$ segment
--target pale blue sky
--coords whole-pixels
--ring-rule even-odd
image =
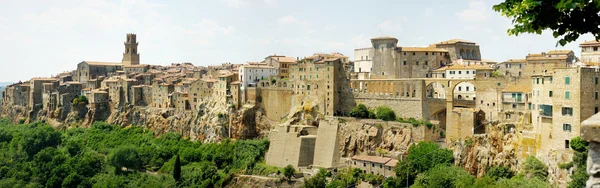
[[[142,63],[164,65],[176,62],[191,62],[196,65],[220,64],[224,62],[243,63],[250,61],[259,61],[269,54],[280,54],[296,57],[308,56],[316,52],[340,52],[353,58],[353,49],[370,46],[370,38],[381,36],[393,36],[399,39],[399,46],[424,46],[444,40],[457,38],[469,40],[480,44],[482,57],[500,62],[512,58],[523,58],[529,53],[535,53],[555,49],[556,41],[549,32],[539,35],[506,36],[506,29],[511,25],[509,20],[492,11],[491,6],[497,4],[499,0],[423,0],[419,1],[377,0],[354,1],[350,0],[322,1],[316,0],[204,0],[200,1],[116,0],[18,0],[0,0],[0,81],[11,81],[26,80],[32,77],[44,77],[76,68],[76,64],[84,60],[95,61],[120,61],[124,50],[123,43],[126,33],[137,32]],[[585,40],[590,40],[592,36],[586,35],[576,42],[559,49],[572,49],[579,55],[578,44]]]

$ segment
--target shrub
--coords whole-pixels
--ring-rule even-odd
[[[574,165],[573,161],[566,163],[559,163],[558,166],[560,169],[569,169],[573,167]]]
[[[87,105],[89,102],[86,96],[82,95],[78,97],[73,99],[72,104],[75,105]]]
[[[289,180],[290,180],[292,176],[294,176],[296,172],[295,168],[291,165],[287,165],[284,169],[284,175],[288,181]]]
[[[381,106],[376,109],[376,117],[379,119],[386,121],[391,121],[396,120],[396,116],[394,111],[390,108],[386,106]]]
[[[115,167],[115,168],[119,169],[122,167],[130,168],[134,169],[138,169],[142,166],[142,162],[139,157],[141,157],[137,148],[132,146],[125,146],[115,149],[109,156],[109,163]]]
[[[369,118],[369,109],[363,104],[359,104],[350,111],[350,116],[357,118]]]
[[[523,164],[523,173],[528,177],[533,178],[537,178],[543,181],[547,181],[548,171],[548,166],[535,157],[533,156],[529,156]]]
[[[506,178],[508,179],[512,178],[515,174],[515,172],[511,170],[510,169],[510,168],[503,166],[493,166],[488,170],[487,175],[495,180],[502,178]]]

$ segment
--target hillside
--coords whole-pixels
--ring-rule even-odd
[[[274,173],[279,169],[272,167],[266,168],[263,162],[263,156],[268,146],[268,140],[240,140],[235,142],[227,140],[220,143],[204,144],[184,139],[179,135],[174,133],[167,133],[157,138],[152,131],[139,127],[123,128],[96,121],[91,128],[55,129],[45,123],[19,124],[14,124],[0,118],[0,187],[174,187],[176,183],[172,176],[177,154],[180,158],[181,174],[180,187],[221,187],[227,184],[232,179],[233,175],[240,172]],[[254,167],[249,172],[248,167]]]

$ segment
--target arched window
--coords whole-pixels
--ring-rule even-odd
[[[464,49],[460,49],[460,55],[461,57],[459,58],[464,59],[465,57],[465,53]]]

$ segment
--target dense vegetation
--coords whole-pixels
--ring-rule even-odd
[[[268,140],[250,140],[232,141],[226,140],[217,144],[204,144],[189,141],[174,133],[168,133],[156,138],[153,132],[139,127],[123,128],[106,124],[102,122],[95,122],[91,128],[73,128],[66,130],[57,130],[43,123],[38,123],[14,125],[5,120],[0,120],[0,187],[190,187],[219,187],[231,180],[233,173],[271,173],[280,169],[264,166],[263,157],[268,147]]]
[[[551,187],[547,180],[547,166],[543,164],[533,157],[527,160],[523,165],[528,166],[527,170],[518,174],[509,168],[500,166],[488,169],[487,174],[480,178],[476,178],[460,167],[454,166],[454,160],[452,151],[441,148],[435,143],[422,142],[409,148],[409,154],[404,160],[399,162],[395,168],[396,176],[385,179],[381,176],[374,175],[369,173],[364,173],[359,169],[344,169],[339,172],[333,174],[322,170],[312,177],[306,180],[305,187],[353,187],[362,181],[369,182],[374,185],[380,185],[383,187],[405,187],[407,186],[420,188],[423,187],[439,187],[450,188],[455,187],[476,188],[485,187],[489,188],[520,187],[533,187],[538,188]]]
[[[432,123],[425,120],[418,120],[411,118],[405,119],[401,117],[397,117],[394,111],[390,107],[386,106],[380,106],[375,109],[370,109],[363,104],[359,104],[350,111],[350,116],[352,117],[364,119],[378,119],[386,121],[396,121],[404,123],[409,123],[416,127],[421,125],[425,125],[429,128],[433,127]]]

